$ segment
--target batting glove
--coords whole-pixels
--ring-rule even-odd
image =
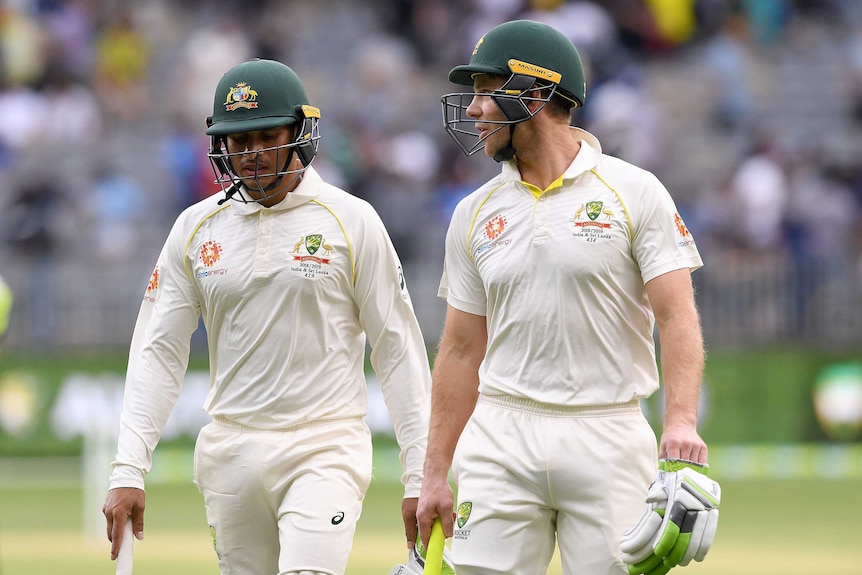
[[[424,571],[425,563],[426,550],[421,541],[417,541],[415,547],[410,550],[407,563],[395,565],[390,571],[388,575],[423,575]],[[444,547],[443,552],[443,564],[441,570],[441,575],[455,575],[455,571],[451,561],[448,547]]]
[[[714,539],[718,521],[721,492],[719,484],[707,476],[708,466],[684,460],[672,459],[662,459],[659,465],[659,471],[647,494],[647,510],[635,526],[625,531],[621,539],[622,560],[627,564],[629,575],[663,575],[676,565],[687,565],[691,560],[702,561],[710,548]]]

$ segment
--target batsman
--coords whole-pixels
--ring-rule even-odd
[[[131,343],[117,453],[104,506],[112,559],[116,559],[127,518],[131,517],[136,538],[144,536],[144,477],[151,470],[153,453],[178,396],[188,364],[191,337],[202,317],[208,341],[211,386],[203,408],[213,419],[198,434],[194,456],[194,480],[202,494],[214,549],[222,575],[344,575],[366,489],[372,478],[372,441],[366,421],[367,395],[364,366],[366,343],[394,426],[403,470],[404,497],[400,511],[409,548],[416,540],[416,514],[427,437],[430,372],[426,348],[396,252],[381,219],[370,204],[324,181],[311,165],[318,151],[321,112],[311,105],[297,73],[278,61],[255,59],[233,67],[219,80],[206,130],[212,141],[209,157],[224,191],[187,208],[174,223],[146,288]]]
[[[433,371],[431,419],[424,480],[417,514],[422,541],[427,543],[433,520],[441,518],[445,535],[452,538],[451,558],[458,575],[544,575],[558,545],[565,575],[662,575],[677,565],[703,560],[715,536],[721,489],[707,474],[707,446],[697,431],[697,410],[705,353],[690,273],[703,265],[698,249],[667,188],[651,173],[603,152],[597,137],[571,124],[571,110],[586,105],[585,71],[575,45],[558,30],[538,22],[519,20],[497,25],[478,40],[468,63],[451,69],[449,81],[471,88],[442,96],[444,128],[467,156],[480,151],[500,164],[500,173],[460,201],[454,210],[446,236],[443,272],[438,294],[447,301],[446,320]],[[666,404],[660,442],[641,411],[640,401],[657,392],[660,382],[653,328],[657,327]],[[447,478],[450,468],[457,487],[457,503]]]

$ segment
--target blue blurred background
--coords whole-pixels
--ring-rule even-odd
[[[166,234],[181,209],[217,190],[206,155],[205,117],[211,113],[214,88],[224,70],[253,56],[285,61],[302,76],[312,103],[322,109],[322,145],[315,166],[325,178],[370,201],[382,215],[399,252],[432,358],[446,307],[435,295],[442,267],[444,233],[454,204],[499,169],[482,155],[466,159],[443,132],[439,96],[456,88],[446,80],[449,68],[465,62],[481,33],[507,19],[526,18],[550,22],[574,40],[587,66],[588,99],[573,121],[598,136],[606,151],[655,172],[670,190],[703,255],[705,267],[694,275],[709,355],[701,416],[703,433],[727,473],[862,476],[859,442],[862,417],[862,2],[851,0],[287,0],[235,1],[3,0],[0,15],[0,273],[15,292],[10,324],[0,346],[0,456],[67,455],[83,451],[82,438],[94,425],[115,430],[125,359],[141,297]],[[201,329],[194,337],[191,376],[165,440],[192,438],[203,417],[199,403],[206,386],[205,337]],[[386,437],[389,423],[370,374],[372,426]],[[661,404],[658,396],[644,405],[658,426]]]

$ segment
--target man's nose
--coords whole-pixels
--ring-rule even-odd
[[[250,140],[245,146],[244,153],[255,153],[263,149],[264,145],[260,141],[254,140]]]
[[[471,101],[466,110],[467,116],[471,118],[478,118],[481,114],[481,107],[479,104],[477,97],[473,97]]]

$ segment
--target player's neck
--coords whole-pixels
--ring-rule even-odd
[[[515,158],[522,180],[543,190],[560,177],[571,164],[580,150],[580,143],[574,140],[566,133],[564,138],[554,137],[537,138],[534,145],[515,148],[519,150]],[[520,153],[523,148],[525,153]]]

